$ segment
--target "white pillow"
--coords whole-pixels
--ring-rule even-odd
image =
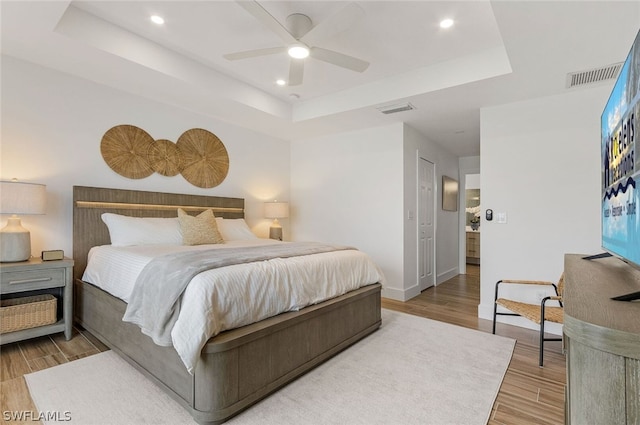
[[[217,221],[218,229],[220,233],[225,241],[242,240],[249,240],[258,238],[249,228],[244,219],[225,219]]]
[[[165,244],[176,245],[182,245],[182,235],[180,231],[180,225],[177,217],[173,218],[133,217],[109,213],[102,213],[102,221],[107,225],[109,232],[112,246],[153,245]]]

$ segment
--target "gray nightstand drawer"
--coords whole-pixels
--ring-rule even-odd
[[[73,284],[72,280],[74,263],[72,259],[66,258],[62,260],[46,261],[33,257],[26,261],[11,263],[0,263],[0,294],[13,294],[10,296],[28,296],[28,292],[34,295],[49,293],[55,296],[58,300],[58,318],[57,323],[0,334],[0,345],[11,343],[40,336],[63,332],[67,341],[72,338],[73,306]]]
[[[61,268],[55,269],[31,270],[9,272],[5,272],[1,274],[0,287],[3,294],[56,287],[60,287],[65,286],[66,282],[65,275],[65,269]]]

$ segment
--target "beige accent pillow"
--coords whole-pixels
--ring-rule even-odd
[[[197,216],[191,216],[181,209],[178,209],[178,218],[182,235],[183,245],[219,244],[225,243],[218,229],[215,217],[211,209],[205,210]]]

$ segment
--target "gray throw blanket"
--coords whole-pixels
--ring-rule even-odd
[[[180,311],[180,299],[191,279],[201,272],[220,267],[238,264],[270,260],[276,258],[285,258],[354,248],[310,242],[294,242],[288,243],[237,248],[213,249],[172,253],[155,258],[144,267],[135,284],[123,320],[139,325],[143,333],[151,337],[156,344],[163,346],[172,346],[171,331]]]

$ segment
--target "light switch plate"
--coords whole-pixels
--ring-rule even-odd
[[[505,212],[498,212],[497,215],[497,223],[503,224],[507,223],[507,213]]]

